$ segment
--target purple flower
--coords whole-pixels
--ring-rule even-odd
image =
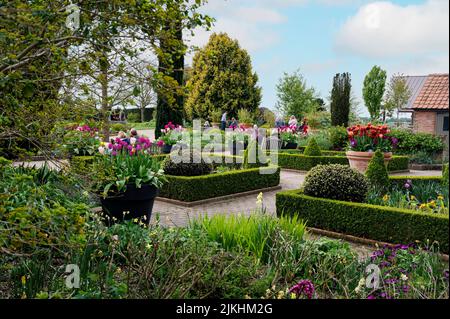
[[[313,295],[314,295],[315,289],[313,283],[309,280],[301,280],[289,290],[289,293],[293,293],[299,298],[303,295],[305,295],[308,299],[312,299]]]
[[[411,184],[409,184],[408,182],[404,184],[404,188],[409,189],[411,188]]]
[[[357,141],[354,139],[353,138],[350,142],[350,146],[352,147],[356,147],[357,145]]]
[[[367,299],[372,300],[376,299],[375,296],[371,295],[370,294],[367,298]]]

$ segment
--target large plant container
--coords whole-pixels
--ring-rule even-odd
[[[374,156],[375,152],[365,152],[347,151],[346,154],[348,160],[351,167],[357,170],[362,173],[365,173],[368,167],[368,165],[373,156]],[[388,164],[390,160],[391,162],[392,157],[392,153],[390,152],[388,153],[384,153],[384,160],[386,167]]]
[[[108,215],[108,223],[113,224],[118,221],[138,219],[147,224],[150,222],[152,212],[155,198],[158,196],[159,192],[158,188],[152,185],[144,185],[140,188],[138,188],[133,184],[128,184],[125,192],[105,198],[101,197],[102,210],[107,217]]]

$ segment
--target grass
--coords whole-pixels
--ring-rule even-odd
[[[155,129],[156,125],[156,121],[154,120],[153,120],[149,122],[137,123],[133,123],[131,122],[127,123],[129,126],[134,128],[138,130],[146,130]]]

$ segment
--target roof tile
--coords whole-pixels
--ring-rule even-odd
[[[419,94],[414,102],[413,109],[449,109],[449,74],[430,74],[427,78]]]

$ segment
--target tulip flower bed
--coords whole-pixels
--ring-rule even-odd
[[[449,215],[439,214],[384,206],[333,200],[304,195],[300,189],[295,191],[281,192],[276,195],[277,216],[288,215],[297,216],[305,221],[309,227],[317,228],[384,242],[394,243],[415,242],[429,243],[438,242],[442,252],[449,253]]]
[[[291,151],[287,152],[283,151],[278,154],[278,164],[281,168],[298,170],[303,171],[308,171],[312,168],[318,165],[329,164],[333,164],[350,165],[344,152],[328,151],[330,152],[322,151],[325,156],[307,156],[300,153],[300,151],[294,152]],[[401,171],[408,170],[409,160],[407,156],[394,156],[388,165],[388,171]]]
[[[261,174],[259,170],[273,170],[273,167],[233,170],[221,173],[216,173],[208,175],[188,177],[184,176],[174,176],[166,175],[168,182],[163,185],[160,191],[160,197],[186,202],[191,202],[250,191],[278,186],[280,182],[280,169],[278,168],[275,173]]]

